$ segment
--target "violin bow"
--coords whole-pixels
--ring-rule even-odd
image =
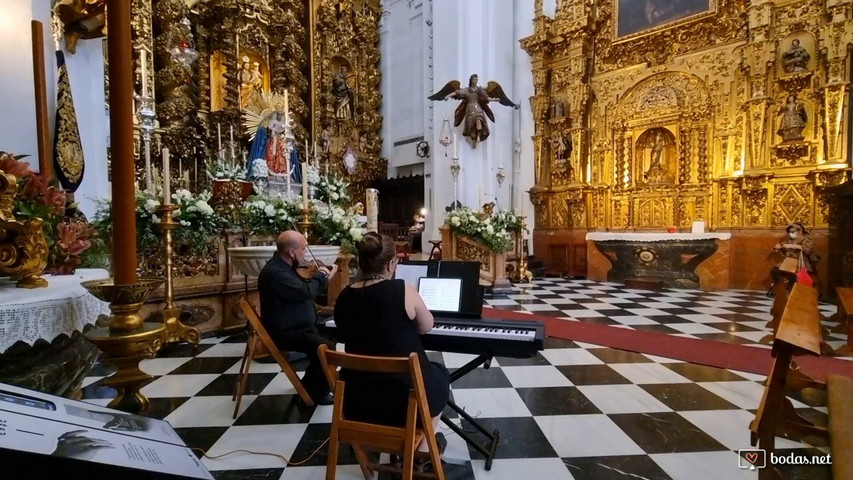
[[[317,267],[321,266],[320,265],[310,248],[307,244],[307,237],[306,240],[306,249],[309,254]],[[300,231],[299,230],[297,226],[291,218],[289,221],[291,225],[296,231]]]

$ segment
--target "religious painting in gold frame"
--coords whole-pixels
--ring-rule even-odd
[[[615,4],[614,36],[616,43],[666,29],[713,15],[716,11],[717,5],[717,0],[613,0]]]

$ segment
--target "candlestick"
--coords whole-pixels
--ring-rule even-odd
[[[170,156],[168,148],[163,148],[162,152],[163,168],[163,205],[171,205],[170,196]]]
[[[147,66],[147,52],[144,48],[140,50],[141,73],[142,97],[148,97]]]
[[[301,162],[302,184],[303,209],[308,210],[308,191],[307,166],[307,162]]]

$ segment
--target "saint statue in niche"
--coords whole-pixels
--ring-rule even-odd
[[[671,183],[669,166],[671,153],[670,151],[674,143],[674,139],[670,133],[665,129],[661,128],[657,128],[646,132],[641,136],[637,147],[648,153],[643,156],[646,166],[643,170],[644,174],[645,183],[650,184],[662,184]]]
[[[490,133],[486,120],[487,116],[493,123],[495,120],[494,115],[488,105],[489,102],[496,101],[503,105],[519,108],[516,104],[509,100],[498,83],[490,80],[485,88],[478,86],[478,75],[474,74],[469,77],[469,86],[461,89],[461,82],[454,80],[450,81],[438,92],[427,98],[431,100],[446,100],[451,98],[462,100],[455,112],[454,119],[454,126],[458,126],[464,122],[463,135],[471,140],[474,149],[477,143],[485,141]]]
[[[244,55],[242,68],[239,75],[240,81],[240,109],[245,110],[255,93],[262,90],[263,86],[263,79],[260,72],[259,62],[255,62],[255,66],[252,70],[249,57]]]
[[[783,141],[796,141],[804,139],[803,131],[806,126],[807,116],[805,109],[802,104],[798,102],[795,95],[789,95],[785,105],[780,108],[779,113],[782,116],[777,133],[782,137]]]
[[[810,59],[810,55],[806,49],[800,45],[800,41],[797,39],[793,39],[790,49],[783,53],[782,57],[783,61],[783,68],[786,73],[792,73],[806,70]]]
[[[352,119],[353,113],[354,95],[348,84],[348,69],[346,65],[341,65],[339,69],[339,73],[334,76],[332,82],[332,94],[335,99],[335,117],[339,119]]]

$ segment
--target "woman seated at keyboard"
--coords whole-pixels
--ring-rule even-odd
[[[395,244],[390,237],[371,232],[366,234],[358,245],[359,273],[355,282],[343,290],[336,301],[334,315],[339,341],[343,342],[347,353],[366,355],[404,357],[414,352],[418,354],[430,412],[436,425],[441,413],[449,399],[449,374],[446,367],[428,360],[419,335],[428,332],[433,326],[433,316],[416,290],[402,280],[393,278],[396,267]],[[404,425],[409,390],[412,386],[408,375],[375,374],[368,372],[341,371],[340,376],[346,383],[344,402],[344,416],[350,419],[395,426]],[[426,442],[422,442],[418,449],[426,452]],[[444,443],[440,433],[439,444]]]

